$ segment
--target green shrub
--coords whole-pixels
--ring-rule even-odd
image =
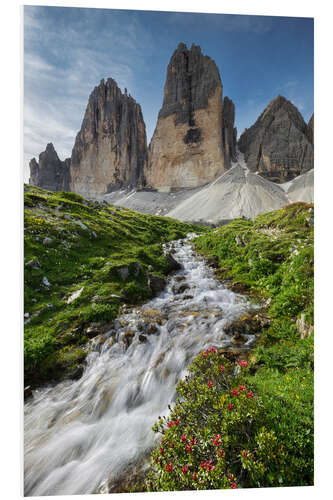
[[[163,436],[160,446],[152,452],[151,469],[147,479],[147,491],[185,490],[192,489],[215,489],[268,486],[279,486],[284,480],[285,455],[283,443],[279,442],[273,430],[265,426],[265,408],[260,397],[255,393],[250,385],[244,383],[244,372],[248,363],[238,360],[241,372],[235,376],[235,365],[217,352],[213,347],[196,357],[189,369],[189,375],[176,386],[179,398],[169,417],[161,417],[152,429]]]

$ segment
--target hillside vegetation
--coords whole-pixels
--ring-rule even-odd
[[[26,383],[36,384],[65,376],[76,377],[82,373],[82,363],[87,354],[87,343],[90,337],[108,328],[123,304],[140,303],[152,297],[153,293],[147,282],[147,271],[162,278],[173,268],[163,253],[162,243],[185,236],[188,232],[201,231],[198,227],[167,218],[142,214],[126,209],[116,208],[106,203],[91,202],[74,193],[49,191],[25,185],[24,240],[24,295],[25,329],[24,354]]]
[[[189,368],[188,376],[178,384],[177,390],[179,398],[169,417],[160,418],[153,430],[163,435],[160,445],[152,454],[151,471],[146,486],[149,491],[276,486],[313,485],[313,447],[314,443],[313,420],[313,269],[314,265],[313,244],[313,204],[295,203],[282,209],[261,215],[252,220],[238,219],[227,225],[199,236],[194,243],[197,250],[216,264],[216,274],[236,290],[246,292],[262,302],[266,323],[259,336],[255,349],[248,354],[247,359],[238,358],[238,371],[234,372],[237,355],[231,356],[213,347],[197,357]]]

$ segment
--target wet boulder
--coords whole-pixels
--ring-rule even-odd
[[[144,330],[147,335],[152,335],[157,334],[159,333],[159,329],[155,324],[151,323],[149,324],[147,324]]]
[[[219,266],[219,259],[217,255],[211,255],[206,258],[206,260],[208,265],[214,268],[218,268]]]
[[[166,281],[165,279],[158,276],[152,274],[148,274],[148,287],[150,288],[154,295],[159,293],[163,291],[166,285]]]
[[[32,389],[30,385],[25,387],[24,388],[24,400],[25,400],[31,396],[32,396]]]
[[[135,336],[135,331],[133,330],[127,330],[121,334],[121,336],[120,340],[123,341],[123,342],[127,348],[130,346]]]
[[[259,313],[255,314],[248,313],[238,320],[228,324],[224,330],[227,335],[234,337],[238,335],[255,335],[259,333],[262,329],[266,327],[270,324],[270,319]]]
[[[236,333],[232,338],[232,343],[236,345],[240,345],[245,343],[246,341],[247,340],[245,336],[240,333]]]
[[[176,294],[181,294],[185,292],[186,290],[190,289],[190,287],[187,283],[183,283],[185,284],[177,285],[173,286],[172,291]]]
[[[146,343],[147,341],[147,337],[145,335],[141,334],[140,334],[138,338],[139,338],[139,342],[142,343]]]
[[[184,275],[179,275],[181,276],[177,276],[173,279],[178,282],[183,281],[186,279]]]
[[[181,269],[182,267],[182,266],[173,256],[170,252],[169,252],[165,254],[165,258],[167,262],[169,269],[169,271],[176,271]]]
[[[141,314],[145,321],[150,322],[154,322],[158,324],[159,325],[161,325],[166,322],[168,316],[166,312],[162,312],[154,309],[147,309],[141,312]]]

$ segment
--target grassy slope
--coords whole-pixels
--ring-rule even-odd
[[[243,220],[236,220],[228,225],[200,236],[195,243],[197,250],[207,256],[218,255],[219,266],[217,273],[220,278],[230,280],[265,300],[268,305],[267,313],[272,321],[269,328],[264,331],[251,358],[251,373],[249,379],[263,399],[265,407],[267,425],[274,430],[287,453],[290,467],[288,473],[284,476],[282,485],[292,485],[313,484],[313,335],[301,339],[296,323],[302,316],[309,329],[313,324],[313,204],[296,203],[282,209],[258,216],[253,221]]]
[[[26,382],[37,383],[66,375],[75,376],[78,364],[86,357],[87,329],[91,323],[107,324],[117,316],[121,303],[139,303],[151,298],[151,292],[147,285],[146,271],[152,266],[151,272],[160,276],[166,275],[170,269],[162,251],[163,242],[183,237],[189,232],[200,231],[200,228],[163,217],[156,217],[89,201],[73,193],[51,192],[25,185],[25,211],[24,234],[25,254],[24,285],[25,313],[30,313],[25,325],[25,372]],[[122,280],[119,268],[125,264],[129,270],[129,278]],[[84,287],[79,297],[68,305],[67,300],[72,293]],[[140,263],[142,269],[136,273],[136,263]],[[30,262],[38,261],[36,265]]]

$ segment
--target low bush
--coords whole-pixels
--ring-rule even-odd
[[[180,396],[169,417],[161,417],[152,430],[163,435],[159,446],[152,452],[151,469],[147,479],[147,491],[156,491],[199,489],[218,489],[246,487],[278,486],[284,483],[284,470],[286,466],[286,455],[283,443],[278,439],[274,431],[266,426],[265,407],[260,396],[253,390],[253,384],[245,383],[246,361],[238,360],[238,371],[235,375],[235,364],[211,347],[196,357],[189,369],[189,375],[178,384],[177,391]]]

